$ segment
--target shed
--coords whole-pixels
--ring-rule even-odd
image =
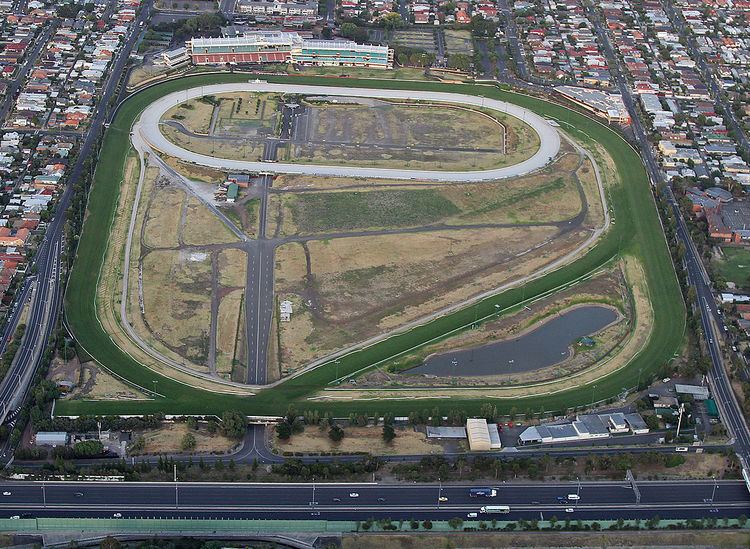
[[[227,188],[227,192],[226,197],[227,202],[235,202],[238,195],[238,185],[235,183],[230,183]]]
[[[67,432],[51,432],[39,431],[35,437],[35,445],[56,446],[65,446],[68,440],[68,436]]]
[[[704,403],[706,408],[707,415],[712,418],[719,418],[719,413],[717,405],[714,399],[706,399]]]
[[[491,441],[487,421],[482,418],[468,418],[466,428],[470,450],[473,451],[489,451],[491,448]]]
[[[705,400],[710,396],[708,387],[703,386],[689,385],[679,384],[675,384],[675,391],[679,394],[687,394],[692,396],[696,401],[700,401]]]
[[[427,426],[426,433],[428,438],[449,439],[466,439],[467,435],[466,427],[441,427]]]

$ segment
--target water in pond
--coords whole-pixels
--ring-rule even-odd
[[[550,319],[536,329],[518,337],[489,344],[476,348],[438,354],[430,357],[420,366],[408,370],[406,374],[419,375],[425,374],[439,376],[484,376],[522,373],[536,370],[556,364],[568,358],[571,352],[571,346],[582,337],[596,333],[613,322],[618,318],[618,313],[609,307],[601,306],[586,306],[573,309]]]

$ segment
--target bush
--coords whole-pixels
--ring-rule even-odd
[[[182,451],[190,451],[196,448],[197,442],[195,437],[192,433],[188,432],[183,437],[181,441],[181,447]]]
[[[340,442],[344,438],[345,434],[343,429],[337,425],[333,425],[329,431],[329,438],[334,442]]]

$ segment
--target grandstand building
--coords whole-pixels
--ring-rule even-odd
[[[311,66],[354,66],[376,68],[391,68],[393,64],[393,51],[386,46],[362,45],[346,40],[312,40],[304,38],[295,32],[267,31],[255,31],[232,37],[210,38],[194,38],[188,41],[186,45],[192,62],[197,65],[257,63],[292,63]]]

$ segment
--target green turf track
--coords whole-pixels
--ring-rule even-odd
[[[116,347],[98,322],[95,311],[95,295],[98,275],[104,258],[107,236],[117,202],[124,161],[129,148],[129,130],[138,114],[155,99],[176,90],[216,83],[245,81],[253,77],[246,74],[214,74],[193,76],[163,83],[134,95],[123,104],[105,136],[88,205],[88,214],[66,295],[66,315],[69,326],[86,351],[97,361],[118,374],[143,387],[152,388],[154,379],[158,381],[158,392],[166,397],[152,401],[110,402],[60,401],[55,409],[58,415],[79,415],[136,414],[158,412],[185,414],[217,413],[232,408],[256,415],[278,415],[285,411],[289,403],[296,401],[300,409],[313,408],[343,415],[353,412],[390,412],[402,415],[416,409],[461,408],[475,414],[486,399],[449,399],[327,403],[306,404],[304,398],[335,378],[335,365],[329,364],[252,397],[225,396],[195,389],[154,373]],[[526,285],[524,295],[527,299],[577,278],[602,265],[621,252],[636,254],[644,265],[655,314],[653,334],[648,343],[630,364],[596,383],[596,399],[606,398],[635,385],[639,370],[643,379],[658,372],[679,348],[683,340],[685,320],[684,306],[652,197],[647,177],[639,156],[617,133],[585,116],[551,103],[488,86],[425,82],[346,79],[346,86],[429,90],[481,95],[515,103],[574,127],[569,132],[584,143],[594,141],[604,145],[616,163],[623,182],[611,191],[612,204],[615,209],[616,224],[593,250],[579,260]],[[521,301],[521,289],[508,291],[470,307],[343,358],[338,367],[338,375],[346,375],[412,347],[493,312],[496,304],[506,309]],[[502,413],[511,408],[554,411],[591,402],[592,386],[583,386],[556,394],[516,399],[493,400]],[[318,85],[342,85],[340,79],[313,77],[264,77],[268,81]]]

